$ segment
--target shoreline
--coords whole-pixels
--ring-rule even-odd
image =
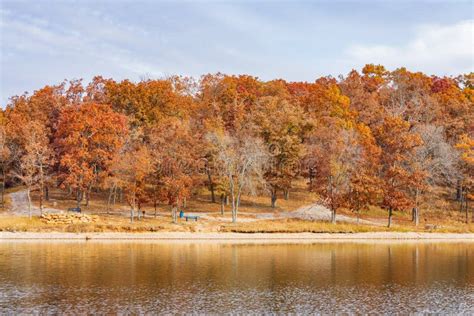
[[[454,242],[474,242],[474,233],[442,233],[388,232],[348,233],[217,233],[166,232],[152,233],[123,233],[115,232],[93,233],[33,232],[0,232],[0,242],[15,241],[44,241],[48,240],[61,241],[69,241],[73,240],[80,241],[152,241],[171,242],[176,241],[189,243],[206,242],[218,242],[231,243],[235,242],[256,243],[309,243],[342,241],[385,241],[389,242],[400,241],[431,241]]]

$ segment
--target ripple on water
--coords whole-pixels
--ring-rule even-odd
[[[133,314],[156,313],[174,314],[179,313],[293,313],[301,314],[316,313],[417,313],[474,314],[474,251],[472,245],[413,245],[400,247],[387,245],[338,245],[222,246],[209,246],[191,247],[138,244],[87,245],[79,244],[66,247],[32,243],[13,247],[0,243],[0,314],[85,314],[129,313]],[[9,251],[16,254],[9,256]]]

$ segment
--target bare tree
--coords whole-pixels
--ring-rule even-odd
[[[259,186],[264,185],[264,181],[263,174],[269,158],[268,154],[263,143],[260,139],[248,136],[239,137],[235,136],[212,134],[208,136],[209,141],[216,147],[217,153],[217,162],[221,176],[225,178],[228,185],[228,191],[230,195],[232,208],[232,221],[236,223],[242,192],[247,191],[251,193],[255,193]]]
[[[421,124],[415,127],[415,131],[419,134],[424,143],[416,149],[412,158],[412,162],[415,168],[416,168],[425,174],[425,185],[453,185],[460,176],[458,167],[459,163],[459,153],[447,142],[444,129],[444,127],[427,124]],[[412,220],[418,225],[419,221],[419,201],[421,193],[419,187],[411,190],[414,197],[414,204]]]
[[[13,175],[25,184],[27,191],[29,218],[31,218],[32,214],[31,191],[38,189],[40,193],[40,212],[43,213],[43,193],[47,175],[46,171],[51,162],[52,157],[52,153],[48,145],[48,139],[44,129],[39,123],[31,122],[25,127],[26,142],[24,150],[24,155],[21,157],[18,171],[13,171]]]

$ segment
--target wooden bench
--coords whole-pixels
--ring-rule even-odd
[[[187,222],[189,218],[189,220],[193,220],[198,221],[199,217],[200,216],[186,215],[184,217],[186,220]]]
[[[68,212],[71,211],[69,212],[74,212],[81,213],[81,208],[77,207],[73,208],[68,208]]]

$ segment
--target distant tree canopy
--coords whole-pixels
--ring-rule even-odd
[[[211,192],[214,203],[216,193],[231,198],[233,219],[237,220],[241,194],[256,191],[267,192],[271,206],[276,208],[278,195],[288,198],[295,179],[302,176],[308,179],[308,189],[318,193],[321,203],[331,209],[335,222],[337,209],[346,208],[357,211],[369,205],[377,205],[388,210],[390,226],[392,211],[418,208],[418,196],[435,185],[451,187],[467,212],[468,200],[473,199],[474,77],[473,73],[454,77],[438,77],[410,71],[404,68],[388,71],[383,66],[369,64],[360,72],[353,70],[343,78],[321,77],[312,82],[265,81],[246,75],[207,74],[198,79],[176,76],[157,80],[121,81],[96,77],[85,86],[80,79],[44,87],[31,94],[11,97],[0,118],[0,161],[3,187],[21,182],[31,190],[39,190],[42,194],[50,186],[58,186],[75,194],[78,205],[88,201],[91,190],[108,190],[113,195],[119,190],[124,192],[132,210],[139,211],[144,203],[162,201],[176,211],[191,195],[206,186]]]

